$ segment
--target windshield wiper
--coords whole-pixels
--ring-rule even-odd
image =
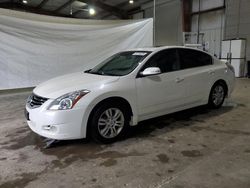
[[[97,71],[95,72],[96,71],[91,72],[92,70],[92,69],[87,69],[89,70],[84,71],[84,73],[94,74],[98,75],[102,75],[106,76],[104,75],[109,76],[121,76],[113,73],[101,72]],[[119,69],[115,69],[113,70],[117,70]]]
[[[91,71],[88,72],[86,73],[99,75],[105,75],[99,72],[89,72]]]
[[[102,75],[115,76],[121,76],[116,74],[110,73],[106,73]]]
[[[121,76],[116,74],[111,73],[99,72],[95,72],[85,71],[85,73],[93,74],[107,76]]]
[[[87,69],[89,70],[85,70],[84,73],[88,73],[93,69]]]
[[[100,72],[93,72],[95,71],[91,72],[92,70],[93,69],[89,69],[85,71],[84,72],[84,73],[88,73],[92,74],[103,75],[103,71],[102,73]]]

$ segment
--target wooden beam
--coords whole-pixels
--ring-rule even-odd
[[[190,32],[191,30],[191,20],[192,4],[192,0],[182,0],[182,20],[183,32]]]
[[[55,12],[59,12],[63,9],[72,4],[75,0],[70,0],[68,1],[53,11]]]
[[[40,9],[50,0],[44,0],[35,8]]]

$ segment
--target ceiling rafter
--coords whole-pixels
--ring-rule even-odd
[[[97,7],[102,9],[106,11],[111,13],[111,14],[116,16],[122,19],[128,19],[128,15],[126,11],[121,9],[117,7],[106,4],[99,0],[78,0],[85,3],[89,5],[90,6]],[[77,10],[74,14],[75,15],[79,13]]]
[[[82,15],[84,14],[81,14],[81,18],[87,19],[92,18],[96,18],[96,16],[94,15],[90,16],[89,13],[86,12],[82,10],[77,10],[72,13],[72,17],[75,17],[75,19],[77,15],[83,12],[86,14]]]
[[[40,14],[52,16],[67,17],[71,17],[73,16],[57,13],[55,13],[53,12],[40,9],[35,8],[37,7],[32,7],[27,5],[21,4],[23,3],[7,2],[3,2],[5,3],[0,3],[0,8],[12,9],[13,10],[26,11],[28,12]]]
[[[55,12],[59,12],[68,6],[69,6],[76,0],[70,0],[68,1],[53,11]]]
[[[40,9],[50,0],[44,0],[35,8]]]
[[[30,4],[24,4],[20,1],[16,2],[15,0],[9,0],[9,2],[5,2],[5,3],[9,3],[6,7],[11,9],[22,10],[35,13],[56,16],[71,17],[75,17],[83,11],[81,10],[74,10],[74,7],[73,10],[73,14],[69,16],[69,13],[65,14],[59,12],[68,6],[70,6],[75,0],[69,0],[63,4],[60,5],[59,6],[57,2],[57,6],[53,9],[55,10],[48,11],[50,10],[44,10],[43,8],[45,5],[50,0],[42,0],[38,5],[34,7],[29,5]],[[120,3],[117,5],[110,5],[106,3],[102,0],[77,0],[79,1],[87,4],[87,6],[95,8],[95,7],[100,9],[100,13],[95,16],[91,16],[91,18],[98,18],[102,18],[101,14],[105,16],[104,17],[108,15],[113,15],[121,19],[127,19],[129,18],[129,14],[130,12],[119,7],[122,7],[129,2],[124,2]],[[81,18],[82,16],[90,18],[86,15],[81,14]]]
[[[130,15],[134,13],[132,12],[137,12],[141,11],[141,5],[146,4],[152,2],[152,0],[149,0],[145,1],[137,1],[140,3],[139,6],[133,7],[133,9],[131,9],[128,11],[127,12],[128,17]],[[127,5],[128,3],[128,1],[124,1],[126,2],[122,2],[114,6],[119,7],[123,7]],[[103,19],[104,19],[110,16],[111,16],[113,15],[109,13],[104,15],[100,18]]]
[[[78,15],[78,14],[82,12],[82,10],[78,10],[74,12],[73,12],[72,16],[74,16],[74,17]]]

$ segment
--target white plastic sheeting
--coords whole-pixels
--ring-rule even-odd
[[[35,86],[41,82],[60,75],[79,71],[83,71],[96,65],[109,56],[119,51],[125,50],[129,48],[135,48],[139,47],[152,46],[153,40],[153,19],[139,20],[116,21],[98,20],[84,20],[65,18],[61,18],[24,13],[8,10],[0,9],[0,89],[6,89],[28,87]]]

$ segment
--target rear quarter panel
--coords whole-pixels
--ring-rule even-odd
[[[233,90],[235,83],[235,77],[234,73],[231,70],[230,71],[225,63],[226,62],[221,61],[218,59],[214,59],[214,67],[215,73],[212,84],[213,83],[211,87],[213,86],[216,81],[220,80],[224,80],[226,82],[228,89],[228,96],[226,97],[229,97]]]

